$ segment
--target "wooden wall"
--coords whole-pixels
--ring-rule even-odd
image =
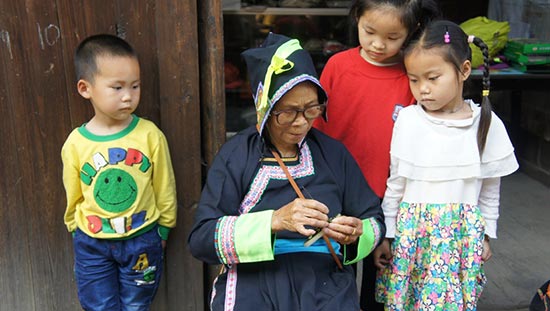
[[[90,118],[94,110],[77,93],[72,57],[74,49],[81,40],[90,35],[100,33],[116,34],[130,42],[140,54],[142,78],[142,95],[137,114],[153,121],[164,131],[169,142],[176,175],[179,207],[177,228],[172,231],[167,250],[166,268],[153,310],[203,310],[205,294],[203,264],[191,257],[187,249],[186,240],[192,221],[192,213],[200,194],[203,172],[224,139],[223,54],[221,22],[221,0],[57,0],[53,1],[31,0],[0,0],[0,307],[0,311],[25,310],[79,310],[73,271],[73,258],[71,238],[63,223],[65,197],[61,177],[60,149],[69,132]]]

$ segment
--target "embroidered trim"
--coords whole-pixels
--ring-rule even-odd
[[[381,238],[381,235],[380,226],[377,221],[373,218],[369,218],[369,223],[370,221],[373,230],[374,236],[374,241],[372,247],[369,251],[370,254],[376,247]]]
[[[215,246],[217,254],[222,263],[229,264],[236,264],[240,262],[235,246],[235,224],[238,216],[224,216],[217,221],[215,233]],[[259,170],[252,182],[249,192],[245,196],[240,206],[239,211],[242,215],[251,211],[257,204],[260,200],[271,179],[286,180],[286,176],[280,166],[267,165],[263,165]],[[294,166],[288,166],[289,171],[294,178],[299,178],[315,174],[311,152],[306,142],[300,152],[300,160],[298,164]],[[227,270],[227,277],[225,293],[225,311],[233,311],[235,304],[237,281],[237,266],[230,265]],[[211,301],[213,301],[215,294],[213,290]]]
[[[252,182],[249,192],[245,196],[241,203],[239,211],[242,214],[248,213],[257,205],[261,198],[271,179],[282,180],[287,180],[284,172],[280,166],[264,165],[259,170]],[[311,152],[306,142],[304,144],[300,152],[300,163],[294,166],[288,166],[288,169],[291,175],[295,178],[300,178],[315,174]]]
[[[237,267],[235,266],[230,266],[228,271],[227,272],[227,277],[225,297],[225,305],[224,310],[227,311],[233,311],[234,309],[236,298],[237,275]]]
[[[290,80],[279,88],[279,89],[275,91],[271,99],[270,98],[270,103],[268,109],[265,113],[265,115],[261,121],[258,118],[258,123],[260,126],[260,133],[262,133],[268,118],[267,117],[271,111],[271,110],[281,97],[287,93],[291,89],[298,84],[305,81],[310,81],[315,84],[320,88],[322,88],[319,81],[314,77],[308,74],[302,74],[297,76]],[[267,94],[264,95],[267,96]]]
[[[217,293],[216,289],[216,285],[218,281],[220,275],[226,271],[226,270],[225,266],[223,266],[221,272],[220,270],[220,274],[214,279],[211,293],[210,302],[210,310],[212,310],[212,308],[213,302],[215,298]]]
[[[320,86],[319,83],[316,78],[313,77],[307,74],[303,74],[298,76],[297,76],[290,80],[279,88],[279,89],[275,91],[271,99],[272,102],[275,103],[285,94],[292,88],[298,84],[305,81],[310,81],[316,84],[316,85]]]
[[[222,263],[227,264],[240,263],[235,247],[235,224],[237,220],[238,216],[224,216],[219,219],[216,225],[215,234],[215,243],[214,243],[217,254],[220,259]]]

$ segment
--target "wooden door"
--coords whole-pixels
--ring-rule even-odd
[[[0,310],[79,310],[73,271],[73,254],[71,237],[62,222],[66,202],[61,177],[62,167],[60,157],[61,146],[71,130],[91,118],[93,110],[77,93],[73,62],[74,49],[81,40],[90,35],[100,33],[116,34],[130,42],[139,53],[142,76],[142,95],[137,114],[153,121],[163,130],[169,142],[176,176],[178,196],[178,218],[176,230],[172,230],[167,250],[165,272],[152,310],[204,310],[205,291],[203,265],[189,255],[186,239],[192,222],[192,215],[200,194],[203,174],[222,141],[224,131],[223,56],[220,0],[59,0],[53,1],[31,0],[24,1],[0,0],[0,173]]]

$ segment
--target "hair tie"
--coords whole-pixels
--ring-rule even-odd
[[[475,36],[473,35],[469,35],[467,40],[469,44],[470,43],[473,43],[475,38]]]
[[[484,97],[488,97],[490,92],[489,90],[483,90],[482,93],[483,98]]]
[[[444,35],[444,42],[447,44],[451,43],[450,42],[450,35],[447,28],[446,27],[446,31]]]

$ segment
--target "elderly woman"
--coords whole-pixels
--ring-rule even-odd
[[[348,265],[360,260],[370,253],[384,235],[385,229],[378,197],[370,189],[355,161],[342,144],[311,127],[315,118],[325,117],[326,95],[319,82],[311,58],[296,40],[271,33],[261,47],[248,50],[243,53],[248,69],[256,105],[258,124],[239,133],[222,146],[210,170],[195,217],[195,222],[188,242],[193,256],[209,264],[223,264],[223,270],[212,286],[211,310],[360,310],[353,268]]]

